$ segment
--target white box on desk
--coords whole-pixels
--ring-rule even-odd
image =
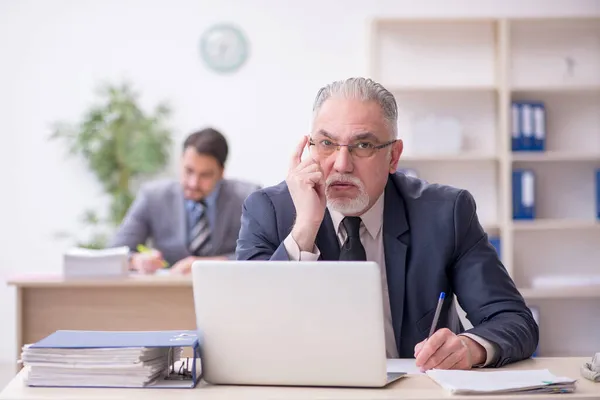
[[[65,277],[116,277],[128,275],[129,253],[130,249],[126,246],[113,248],[103,249],[98,250],[96,249],[74,248],[66,252],[63,257],[63,273]]]

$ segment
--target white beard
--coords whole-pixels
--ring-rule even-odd
[[[364,185],[361,180],[349,174],[333,174],[328,177],[326,184],[326,192],[327,204],[331,209],[341,213],[342,214],[347,215],[360,214],[367,209],[369,202],[369,196],[365,189]],[[328,194],[330,189],[330,185],[334,182],[347,182],[351,183],[357,187],[360,193],[354,198],[346,198],[342,197],[336,198],[331,198]]]

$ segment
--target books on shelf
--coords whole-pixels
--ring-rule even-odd
[[[25,380],[28,386],[61,387],[118,387],[187,388],[194,387],[199,379],[199,349],[197,333],[190,331],[160,331],[138,332],[76,331],[60,330],[34,344],[24,346],[22,350],[21,361],[29,370]],[[182,359],[183,349],[189,346],[192,350],[192,358]]]
[[[511,130],[512,138],[511,142],[513,151],[545,151],[546,147],[546,112],[544,103],[540,102],[533,102],[513,101],[511,105]]]

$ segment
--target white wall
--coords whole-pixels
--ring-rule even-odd
[[[600,15],[600,0],[430,0],[304,0],[300,1],[252,0],[50,1],[0,0],[0,177],[2,184],[0,199],[0,282],[15,274],[59,272],[61,251],[69,244],[51,240],[53,231],[77,228],[77,217],[84,208],[106,204],[99,187],[81,161],[64,157],[64,146],[46,141],[50,122],[60,119],[76,120],[93,98],[93,89],[100,80],[128,78],[142,91],[144,104],[151,106],[161,99],[169,100],[175,108],[173,124],[176,134],[176,155],[181,141],[190,130],[210,124],[224,130],[231,143],[231,157],[228,168],[228,176],[250,179],[264,185],[274,184],[284,178],[290,152],[298,139],[308,128],[312,98],[319,86],[331,80],[367,73],[367,19],[375,15],[448,17],[479,16],[533,16]],[[198,45],[201,32],[211,24],[224,20],[239,24],[249,36],[252,48],[249,63],[235,76],[218,76],[205,69],[199,58]],[[12,361],[14,357],[14,292],[0,285],[0,361]]]

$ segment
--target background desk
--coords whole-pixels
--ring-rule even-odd
[[[35,342],[60,329],[103,330],[147,330],[196,329],[191,276],[133,276],[125,278],[68,279],[58,276],[33,276],[10,280],[8,284],[16,286],[17,292],[16,327],[17,347],[15,351],[15,361],[20,357],[20,350],[23,344]]]
[[[247,400],[258,399],[334,399],[441,399],[465,400],[488,399],[524,399],[539,400],[600,399],[600,383],[594,383],[580,377],[579,368],[588,358],[543,358],[520,362],[504,367],[504,369],[542,369],[547,368],[557,375],[564,375],[578,379],[576,392],[572,394],[560,394],[550,395],[544,394],[489,396],[466,396],[450,395],[425,375],[410,375],[382,389],[309,388],[291,387],[212,386],[201,383],[196,389],[112,389],[78,388],[30,388],[25,385],[23,380],[28,370],[23,369],[0,394],[0,400],[69,399],[126,399],[139,398],[148,400],[157,399],[200,400],[243,399]]]

